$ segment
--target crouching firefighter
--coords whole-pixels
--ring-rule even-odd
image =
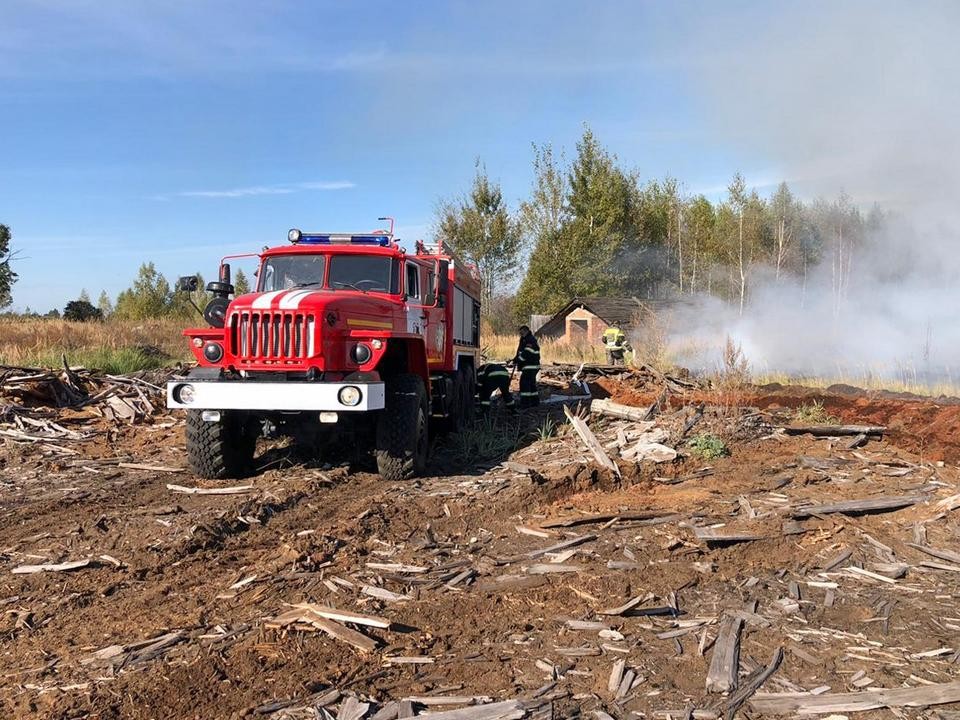
[[[521,372],[520,383],[520,407],[531,407],[539,405],[539,392],[537,386],[537,375],[540,369],[540,347],[529,327],[524,325],[519,328],[520,338],[516,355],[512,361]]]
[[[504,365],[491,363],[480,366],[477,375],[478,400],[481,411],[488,411],[491,406],[491,398],[494,391],[499,390],[504,404],[507,408],[513,409],[515,405],[514,399],[509,389],[511,376]]]

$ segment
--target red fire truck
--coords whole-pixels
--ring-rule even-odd
[[[213,298],[202,312],[210,327],[184,330],[198,365],[188,375],[167,384],[167,407],[187,410],[186,444],[190,468],[200,476],[212,478],[238,477],[250,471],[257,438],[262,434],[297,436],[325,430],[348,432],[361,446],[373,448],[379,473],[387,480],[401,480],[422,472],[426,464],[430,427],[457,429],[472,416],[479,351],[480,284],[477,270],[438,247],[417,243],[413,253],[405,252],[394,240],[392,219],[390,230],[367,233],[288,232],[289,244],[260,252],[256,292],[233,297],[228,257],[221,261],[219,279],[206,286]],[[198,278],[188,276],[177,283],[180,290],[197,290]]]

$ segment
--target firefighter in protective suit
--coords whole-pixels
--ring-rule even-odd
[[[477,374],[477,399],[482,412],[491,408],[491,397],[494,391],[499,390],[505,406],[512,410],[515,406],[514,399],[510,391],[510,374],[504,365],[493,363],[487,363],[480,367]]]
[[[536,339],[528,326],[524,325],[519,328],[520,337],[517,352],[512,362],[521,371],[520,384],[520,401],[521,407],[531,407],[539,405],[539,391],[537,387],[537,375],[540,369],[540,348]]]
[[[605,330],[602,336],[602,340],[606,355],[607,363],[611,365],[623,365],[625,351],[631,349],[624,332],[621,327],[619,322],[615,322]]]

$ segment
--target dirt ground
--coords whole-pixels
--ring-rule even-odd
[[[772,693],[843,693],[950,683],[958,676],[960,568],[917,547],[958,552],[958,475],[960,406],[951,402],[779,388],[753,389],[734,398],[704,391],[672,395],[657,420],[683,455],[663,464],[619,462],[622,478],[598,468],[567,424],[546,422],[548,411],[509,426],[521,441],[509,458],[457,457],[449,440],[436,450],[428,477],[398,485],[346,465],[335,455],[304,464],[277,447],[266,449],[263,472],[233,484],[253,486],[241,495],[190,495],[169,490],[167,485],[217,487],[184,473],[183,418],[161,411],[139,423],[110,422],[90,410],[59,410],[51,417],[84,439],[3,439],[0,541],[0,718],[202,718],[351,716],[343,699],[352,696],[382,709],[382,719],[459,706],[446,704],[523,699],[528,715],[540,719],[601,711],[616,717],[723,717],[728,697],[705,689],[719,628],[730,617],[744,621],[738,662],[741,682],[783,648],[783,661],[738,717],[764,717],[761,700]],[[270,621],[299,603],[311,603],[386,618],[388,629],[351,625],[378,643],[370,653],[300,624],[272,628]],[[891,434],[851,450],[848,439],[787,436],[773,429],[813,396],[843,422],[888,425]],[[707,404],[702,422],[689,433],[715,432],[725,439],[730,455],[707,461],[686,452],[680,430],[700,402]],[[804,514],[805,505],[892,496],[914,498],[902,508],[854,516],[826,510]],[[960,703],[860,712],[857,717],[953,717]],[[607,377],[596,384],[616,400],[644,406],[658,394]],[[609,448],[629,424],[594,417],[590,427]],[[14,567],[91,560],[75,570],[13,574]],[[698,540],[694,527],[749,535],[736,543]],[[633,680],[609,689],[619,660]],[[606,615],[633,598],[634,608]]]

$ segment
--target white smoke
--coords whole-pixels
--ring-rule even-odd
[[[960,3],[896,3],[847,1],[840,3],[804,3],[785,10],[731,14],[723,25],[703,29],[698,35],[710,58],[699,76],[711,115],[745,156],[775,158],[777,166],[764,172],[784,178],[805,201],[847,193],[864,212],[875,202],[898,217],[883,234],[868,236],[862,250],[854,256],[849,286],[838,303],[827,264],[813,270],[804,284],[777,282],[767,274],[753,273],[746,314],[707,298],[692,311],[679,313],[671,320],[675,343],[688,363],[707,367],[717,362],[717,350],[727,333],[741,344],[755,371],[817,374],[851,379],[881,377],[950,379],[960,372],[960,328],[955,320],[960,298],[960,94],[955,90],[960,54],[954,35],[960,20]],[[713,345],[707,352],[691,352],[694,343]]]

